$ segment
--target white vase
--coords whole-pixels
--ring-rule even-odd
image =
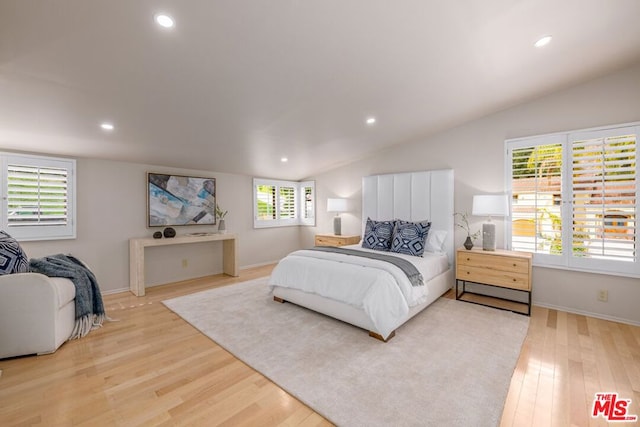
[[[224,233],[226,232],[226,228],[225,221],[224,219],[220,219],[218,225],[218,232],[220,233]]]

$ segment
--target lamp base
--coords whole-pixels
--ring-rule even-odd
[[[340,216],[335,215],[333,222],[334,235],[341,235],[341,220]]]
[[[488,251],[496,251],[495,228],[495,224],[491,223],[484,223],[482,230],[482,238],[483,250]]]

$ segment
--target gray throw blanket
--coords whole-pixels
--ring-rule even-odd
[[[101,293],[95,275],[78,259],[71,255],[57,254],[40,258],[31,258],[30,263],[30,271],[43,274],[49,277],[61,277],[70,279],[74,284],[76,289],[75,302],[75,314],[76,320],[74,329],[69,340],[83,337],[96,327],[100,327],[106,318]]]
[[[401,269],[406,275],[412,286],[423,286],[424,284],[423,277],[416,267],[410,262],[404,259],[381,253],[375,253],[345,248],[329,246],[317,246],[310,249],[313,250],[326,252],[339,253],[353,256],[357,256],[384,261],[392,264]]]

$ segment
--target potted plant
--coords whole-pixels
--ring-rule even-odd
[[[226,232],[226,226],[225,221],[224,219],[228,212],[229,211],[223,210],[221,209],[219,205],[216,204],[215,213],[216,217],[219,221],[218,226],[218,231],[222,233]]]
[[[470,226],[468,220],[468,213],[454,213],[454,216],[459,218],[455,225],[460,228],[461,228],[467,233],[467,237],[463,245],[468,250],[472,249],[473,243],[478,237],[480,233],[480,229],[474,233],[471,232]]]

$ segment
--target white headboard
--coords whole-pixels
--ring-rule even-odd
[[[452,169],[439,170],[379,175],[364,177],[362,190],[363,196],[362,212],[363,232],[368,217],[375,220],[386,220],[399,219],[412,221],[427,220],[432,221],[431,230],[446,230],[447,234],[445,246],[450,264],[454,264],[454,174]]]

